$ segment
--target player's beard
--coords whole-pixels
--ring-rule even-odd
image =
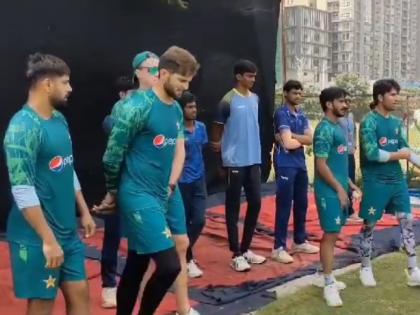
[[[174,87],[169,83],[169,79],[168,81],[164,83],[163,87],[165,91],[171,98],[176,99],[180,97],[182,95],[177,95],[177,94]]]
[[[69,95],[65,96],[67,97],[61,98],[63,97],[52,96],[51,95],[50,100],[51,106],[53,106],[55,108],[63,107],[67,106],[67,102]]]
[[[345,116],[348,110],[349,109],[343,109],[343,111],[338,110],[337,108],[333,107],[333,113],[335,116],[340,118]]]

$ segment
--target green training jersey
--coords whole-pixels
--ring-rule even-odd
[[[62,114],[57,111],[53,111],[53,116],[49,119],[43,119],[26,104],[22,109],[15,114],[11,120],[7,129],[4,140],[4,146],[8,171],[13,197],[13,203],[7,226],[7,240],[20,242],[26,244],[41,244],[41,239],[26,220],[22,213],[23,209],[35,206],[41,206],[44,215],[49,225],[52,229],[59,242],[74,237],[77,232],[75,201],[75,180],[74,176],[72,144],[66,120]]]
[[[348,180],[349,176],[348,171],[348,154],[347,141],[343,131],[339,124],[331,121],[328,118],[324,117],[318,124],[315,130],[313,144],[315,157],[325,159],[327,164],[334,176],[347,192],[348,186]],[[330,185],[325,182],[315,169],[315,175],[314,186],[317,194],[321,194],[325,197],[334,197],[338,194]]]
[[[360,164],[364,181],[377,181],[387,183],[392,183],[404,180],[404,175],[399,161],[379,162],[379,149],[389,152],[396,152],[400,149],[408,146],[407,142],[403,134],[403,125],[401,119],[392,115],[385,117],[375,111],[370,111],[363,119],[360,126]]]
[[[107,188],[109,191],[116,190],[122,184],[131,191],[135,193],[147,193],[162,199],[166,199],[168,194],[168,186],[177,140],[184,137],[183,111],[175,100],[173,104],[166,104],[161,101],[152,89],[147,91],[135,91],[128,97],[118,102],[114,107],[112,115],[114,123],[108,142],[107,148],[103,158]]]

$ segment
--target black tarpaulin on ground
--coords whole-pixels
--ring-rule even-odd
[[[3,1],[0,7],[0,37],[4,41],[0,50],[1,69],[0,74],[0,102],[1,106],[0,125],[0,138],[3,139],[5,128],[10,118],[26,100],[26,87],[24,79],[25,61],[28,54],[38,51],[55,54],[68,62],[72,71],[71,81],[74,90],[67,108],[64,113],[69,122],[74,144],[75,165],[89,203],[99,199],[104,191],[101,159],[106,142],[101,127],[101,122],[117,98],[112,85],[116,77],[130,72],[131,60],[136,53],[143,50],[151,50],[159,54],[171,45],[178,45],[188,49],[196,55],[202,66],[199,74],[192,84],[191,90],[198,95],[200,103],[200,119],[209,124],[217,102],[232,86],[232,64],[239,58],[248,58],[256,62],[260,70],[255,90],[260,97],[261,132],[263,145],[263,176],[267,178],[269,170],[269,153],[272,141],[272,115],[274,99],[276,35],[280,0],[191,0],[189,9],[181,10],[157,0],[116,0],[90,1],[75,0],[59,1],[46,0],[42,1]],[[0,228],[4,225],[9,206],[9,191],[3,153],[0,157]],[[207,153],[208,179],[211,191],[220,180],[216,177],[214,158]]]

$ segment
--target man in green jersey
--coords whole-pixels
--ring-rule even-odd
[[[70,70],[64,61],[54,56],[37,53],[29,56],[26,74],[30,86],[28,99],[26,105],[12,117],[3,142],[13,197],[13,204],[7,226],[7,238],[9,243],[15,295],[28,300],[27,315],[51,315],[58,288],[62,290],[66,302],[67,314],[76,315],[89,315],[89,295],[84,262],[84,247],[78,236],[75,204],[77,203],[81,214],[82,224],[88,237],[94,233],[95,225],[84,200],[73,165],[72,143],[66,120],[62,114],[55,109],[59,106],[65,105],[72,90],[69,82]]]
[[[120,217],[117,210],[117,213],[104,216],[104,234],[101,258],[102,292],[102,307],[107,308],[115,308],[117,303],[116,298],[117,288],[116,275],[117,271],[118,251],[121,236],[120,227]],[[132,62],[133,77],[126,79],[124,84],[118,84],[118,92],[121,100],[132,94],[151,89],[157,82],[158,78],[158,71],[159,57],[155,54],[149,51],[137,53]],[[112,109],[112,113],[106,116],[103,122],[104,131],[109,135],[114,124],[115,119],[121,106],[122,102],[117,102]]]
[[[181,271],[175,282],[175,294],[177,305],[178,314],[196,315],[199,313],[190,306],[188,291],[188,267],[186,258],[188,246],[188,239],[187,230],[179,224],[169,225],[176,247],[181,264]],[[137,54],[134,58],[132,64],[134,72],[134,82],[138,85],[138,89],[131,92],[133,94],[137,94],[150,89],[158,82],[159,66],[159,57],[151,51],[145,51]],[[170,207],[169,212],[180,217],[171,221],[176,222],[181,222],[185,215],[177,193],[170,198],[168,205]],[[113,107],[111,117],[112,121],[122,114],[120,112],[123,107],[121,105],[125,102],[117,102]],[[105,288],[103,297],[108,299],[111,305],[115,306],[113,295],[114,291],[113,288]],[[112,215],[105,219],[109,221],[115,216]],[[137,296],[137,294],[132,297],[133,301]],[[106,131],[110,132],[112,126]]]
[[[342,129],[339,124],[339,118],[344,117],[349,109],[345,98],[347,94],[342,88],[334,87],[330,87],[322,91],[320,95],[320,102],[325,115],[316,127],[314,135],[315,175],[315,179],[314,183],[316,203],[321,227],[324,232],[321,242],[320,253],[320,257],[325,281],[324,290],[324,298],[329,306],[335,307],[343,305],[338,291],[345,288],[345,284],[334,279],[332,272],[334,261],[334,246],[342,227],[346,222],[349,203],[348,193],[348,187],[360,193],[360,191],[352,182],[349,177],[348,168],[348,155],[347,141]]]
[[[122,218],[122,231],[127,236],[129,251],[125,268],[117,290],[117,314],[130,314],[134,306],[140,282],[151,259],[155,262],[156,269],[146,286],[143,295],[139,314],[153,314],[168,289],[176,278],[181,268],[175,247],[174,239],[178,237],[185,238],[183,247],[188,248],[188,238],[186,237],[185,212],[177,183],[182,171],[185,154],[183,134],[183,117],[181,108],[175,100],[188,88],[190,82],[198,70],[199,66],[196,60],[188,51],[175,46],[170,48],[161,56],[159,64],[159,81],[152,89],[141,93],[134,93],[121,102],[104,157],[105,172],[108,192],[100,208],[110,207],[114,204],[117,195]],[[191,314],[191,309],[186,309],[183,314]]]
[[[420,286],[420,271],[417,266],[414,231],[407,183],[400,164],[400,160],[408,160],[419,166],[419,157],[410,151],[408,144],[403,135],[403,129],[402,120],[390,114],[397,108],[400,85],[395,80],[378,80],[373,87],[373,99],[372,110],[363,119],[360,126],[360,161],[363,179],[363,197],[361,205],[360,217],[364,219],[364,224],[362,230],[362,238],[360,246],[361,261],[360,280],[365,287],[373,287],[377,285],[372,271],[371,260],[374,227],[385,212],[394,214],[400,223],[403,246],[408,256],[407,285],[412,286]]]

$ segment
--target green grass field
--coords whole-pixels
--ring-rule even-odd
[[[341,294],[344,304],[342,308],[331,308],[325,305],[322,295],[322,289],[314,287],[310,287],[303,289],[292,295],[282,298],[259,311],[256,315],[327,315],[331,314],[338,315],[416,315],[420,314],[420,287],[411,288],[406,285],[406,278],[404,272],[404,268],[406,268],[406,258],[405,254],[399,253],[395,253],[389,256],[379,259],[374,262],[374,269],[375,275],[378,285],[376,288],[364,288],[360,283],[358,276],[358,270],[337,278],[347,283],[347,287]]]

